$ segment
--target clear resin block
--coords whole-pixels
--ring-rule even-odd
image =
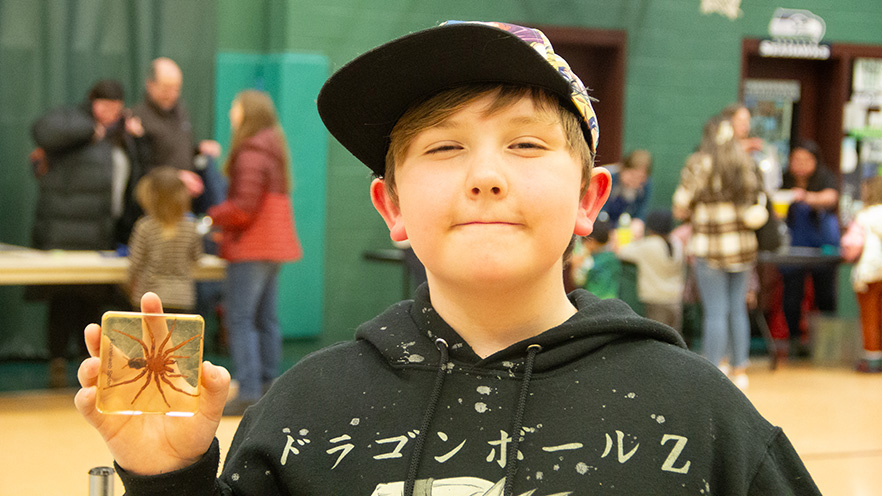
[[[203,345],[204,322],[201,316],[184,314],[150,314],[131,312],[107,312],[102,316],[100,354],[101,365],[98,378],[97,409],[103,413],[136,415],[150,413],[178,416],[189,416],[197,412]]]

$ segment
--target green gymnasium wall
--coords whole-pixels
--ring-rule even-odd
[[[395,37],[451,19],[501,20],[532,25],[552,25],[625,30],[628,36],[623,149],[648,148],[655,158],[653,203],[668,206],[684,160],[697,143],[705,119],[738,97],[742,37],[767,38],[768,25],[776,6],[807,9],[822,17],[827,23],[826,42],[882,44],[882,32],[877,25],[882,16],[882,3],[863,0],[809,0],[783,5],[760,0],[742,0],[742,15],[733,21],[721,15],[700,13],[701,0],[482,0],[449,0],[442,2],[327,0],[320,2],[266,0],[243,7],[241,1],[225,0],[218,5],[219,44],[220,50],[304,51],[327,54],[333,71],[358,54]],[[316,346],[351,337],[355,327],[401,297],[399,268],[363,260],[363,251],[390,246],[386,228],[371,206],[368,194],[369,175],[367,169],[331,138],[328,156],[328,194],[326,243],[324,331]],[[603,153],[602,131],[599,153]]]

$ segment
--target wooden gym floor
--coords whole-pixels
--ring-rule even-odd
[[[882,407],[882,374],[866,375],[842,368],[820,368],[800,363],[786,364],[771,372],[763,359],[757,359],[750,369],[750,384],[747,395],[768,421],[783,427],[825,496],[863,496],[878,495],[882,486]],[[89,468],[112,465],[112,459],[99,437],[78,414],[73,405],[74,389],[56,392],[42,391],[0,393],[0,465],[6,474],[0,478],[0,495],[88,495]],[[224,455],[238,424],[238,418],[224,418],[218,434]],[[116,478],[114,495],[123,495],[122,486]]]

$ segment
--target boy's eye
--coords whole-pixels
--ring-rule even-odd
[[[441,145],[434,146],[428,149],[426,153],[429,154],[444,153],[442,152],[453,151],[458,150],[462,148],[461,146],[453,144],[439,144]]]
[[[518,149],[525,149],[542,150],[547,149],[547,146],[537,142],[533,141],[518,141],[511,145],[511,148]]]

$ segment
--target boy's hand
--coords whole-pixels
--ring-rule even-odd
[[[230,383],[230,373],[224,368],[204,361],[202,365],[201,382],[201,393],[198,410],[193,417],[176,417],[146,414],[132,416],[128,415],[102,414],[96,408],[96,387],[99,368],[100,325],[92,324],[85,328],[85,339],[91,357],[85,360],[79,368],[78,377],[82,387],[75,397],[76,407],[88,422],[100,433],[117,463],[124,469],[139,475],[153,475],[177,470],[193,464],[207,451],[214,437],[221,418]],[[141,299],[141,310],[145,313],[163,313],[159,297],[153,293],[146,293]]]

